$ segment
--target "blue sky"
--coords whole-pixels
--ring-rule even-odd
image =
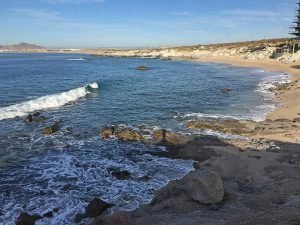
[[[241,41],[266,38],[287,37],[288,29],[292,22],[297,0],[0,0],[0,44],[9,44],[23,41],[51,47],[147,47],[168,46],[202,44],[222,42]]]

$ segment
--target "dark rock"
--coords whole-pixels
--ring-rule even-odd
[[[140,66],[135,69],[142,71],[149,70],[152,68],[145,66]]]
[[[107,203],[98,198],[95,198],[90,202],[86,208],[85,216],[88,217],[95,217],[101,214],[107,209],[111,206]]]
[[[53,211],[50,211],[48,212],[44,214],[43,213],[43,217],[48,218],[52,218],[53,216]]]
[[[232,90],[233,89],[225,88],[225,90],[224,88],[222,92],[225,94],[227,94],[231,92]]]
[[[116,171],[112,171],[111,175],[113,176],[119,180],[126,180],[131,178],[131,175],[128,171],[124,170],[125,171],[119,170],[114,170]]]
[[[71,184],[68,184],[64,185],[61,189],[61,190],[66,191],[73,189],[74,189],[74,185],[73,187]]]
[[[53,208],[53,210],[52,211],[56,213],[59,211],[59,208]]]
[[[58,131],[59,130],[59,126],[57,122],[55,123],[51,126],[47,127],[42,130],[42,133],[45,135],[50,135]]]
[[[77,223],[78,223],[85,218],[90,217],[96,217],[100,215],[107,209],[111,206],[107,203],[98,198],[94,198],[87,206],[85,209],[85,213],[81,214],[81,213],[76,214],[74,221]]]
[[[140,177],[137,178],[138,181],[146,182],[150,180],[150,177],[147,175]]]
[[[42,219],[42,217],[38,215],[31,215],[25,212],[20,214],[16,221],[16,225],[35,225],[35,222],[40,219]]]
[[[31,114],[29,114],[26,118],[26,122],[29,123],[31,123],[33,120],[33,118]]]

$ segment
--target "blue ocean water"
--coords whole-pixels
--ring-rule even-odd
[[[95,57],[87,55],[57,54],[8,54],[0,54],[0,224],[13,224],[17,216],[22,212],[43,214],[54,208],[60,208],[53,218],[40,220],[37,224],[73,224],[75,214],[83,210],[85,204],[95,197],[99,197],[115,205],[114,209],[130,210],[150,201],[154,191],[164,185],[170,180],[182,177],[192,169],[192,161],[174,160],[155,157],[150,153],[165,150],[161,147],[145,145],[139,143],[131,144],[102,140],[99,136],[100,129],[109,124],[123,124],[135,126],[144,125],[151,127],[160,127],[181,132],[189,132],[184,126],[184,122],[191,119],[207,117],[224,117],[259,120],[263,119],[266,113],[274,109],[272,95],[266,90],[274,82],[287,80],[288,76],[278,72],[271,73],[255,68],[237,67],[225,64],[203,63],[180,61],[133,58],[117,58]],[[147,182],[136,179],[118,181],[109,174],[112,167],[130,171],[135,179],[146,175],[151,178]],[[41,129],[60,120],[62,129],[55,135],[46,137],[41,134]],[[48,119],[41,123],[25,123],[24,118],[28,113],[40,111]],[[89,93],[85,86],[96,82],[100,88]],[[134,68],[143,65],[153,68],[148,71],[139,71]],[[62,190],[65,184],[72,185],[71,189],[66,191]],[[231,89],[231,93],[223,94],[225,88]]]

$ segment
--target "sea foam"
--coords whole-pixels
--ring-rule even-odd
[[[17,117],[25,116],[29,113],[40,110],[44,110],[53,108],[57,108],[65,105],[71,102],[77,101],[79,99],[84,97],[90,93],[86,87],[90,87],[94,89],[98,89],[98,83],[95,82],[85,87],[81,87],[57,94],[49,95],[41,97],[37,99],[28,101],[21,103],[12,105],[5,107],[1,107],[0,110],[0,120],[9,119]]]

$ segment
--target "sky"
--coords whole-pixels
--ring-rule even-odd
[[[174,46],[255,40],[267,38],[289,37],[288,33],[295,14],[297,0],[0,0],[0,45],[24,42],[41,45],[46,47],[75,48],[114,47],[145,47]]]

